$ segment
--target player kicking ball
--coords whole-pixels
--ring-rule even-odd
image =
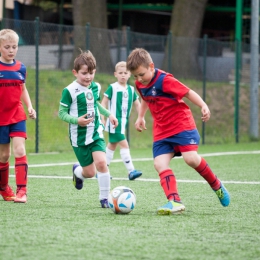
[[[182,156],[186,164],[196,170],[208,183],[217,196],[221,204],[225,207],[230,204],[230,197],[228,191],[217,177],[212,171],[207,162],[197,153],[200,137],[196,127],[194,119],[190,109],[183,100],[184,96],[201,109],[203,123],[210,119],[210,111],[207,105],[197,93],[190,89],[180,82],[170,74],[154,67],[153,61],[149,53],[140,47],[132,51],[127,59],[127,69],[131,72],[135,79],[136,87],[142,98],[141,103],[141,107],[135,125],[136,129],[141,132],[146,129],[145,120],[145,114],[149,108],[153,119],[153,148],[154,166],[160,177],[160,182],[168,202],[156,210],[159,215],[165,215],[177,213],[181,213],[185,208],[178,193],[176,178],[170,166],[171,159],[176,156]]]

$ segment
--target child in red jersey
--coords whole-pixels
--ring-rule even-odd
[[[0,193],[5,201],[11,201],[23,203],[27,202],[27,176],[28,166],[25,147],[26,131],[26,114],[23,108],[22,100],[27,107],[29,116],[32,120],[36,118],[36,113],[32,106],[31,100],[25,85],[26,73],[26,67],[19,61],[15,60],[18,48],[19,37],[15,31],[8,29],[4,29],[0,31],[0,51],[1,55],[0,60],[0,137]],[[13,152],[15,159],[15,172],[17,189],[15,195],[12,189],[8,184],[9,174],[9,161],[11,153],[11,138],[12,140]]]
[[[127,59],[127,69],[131,72],[135,79],[136,87],[142,98],[141,105],[135,125],[136,129],[141,132],[146,129],[145,120],[145,115],[148,109],[149,109],[153,118],[153,148],[154,166],[159,175],[161,185],[168,200],[166,204],[157,209],[158,215],[165,215],[179,213],[185,210],[185,206],[182,203],[178,192],[176,179],[174,174],[170,167],[170,161],[175,156],[182,156],[187,165],[193,168],[205,179],[216,194],[220,202],[224,207],[229,205],[230,201],[230,197],[228,192],[222,183],[212,171],[206,161],[197,152],[200,139],[193,116],[190,109],[183,100],[184,96],[197,106],[201,108],[202,117],[202,121],[207,122],[210,117],[210,111],[207,105],[197,93],[187,87],[176,79],[170,74],[154,67],[153,61],[149,53],[140,47],[132,51]]]

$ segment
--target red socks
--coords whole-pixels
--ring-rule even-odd
[[[219,179],[217,177],[212,171],[208,165],[204,158],[201,158],[201,162],[197,168],[194,169],[209,183],[209,184],[213,190],[217,190],[219,189],[221,184]]]
[[[7,184],[8,186],[9,172],[9,162],[3,163],[0,162],[0,190],[5,190],[6,186]]]
[[[27,183],[27,178],[28,166],[27,159],[26,155],[20,158],[15,158],[15,167],[16,183],[17,187],[26,187]]]
[[[179,195],[178,196],[177,183],[175,177],[172,170],[170,169],[166,169],[168,170],[165,170],[160,173],[159,174],[160,178],[160,182],[166,196],[168,200],[173,200],[178,202],[181,201]]]

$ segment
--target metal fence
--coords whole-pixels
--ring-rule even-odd
[[[250,45],[242,45],[239,101],[239,123],[236,127],[234,114],[235,108],[234,101],[236,93],[235,88],[236,42],[223,42],[210,39],[206,37],[200,39],[180,38],[172,37],[170,33],[166,36],[145,34],[133,32],[127,27],[120,30],[113,30],[94,28],[89,25],[83,26],[67,26],[40,22],[36,17],[35,21],[24,21],[8,19],[2,20],[2,28],[9,28],[15,30],[20,36],[17,58],[27,66],[28,75],[26,84],[35,107],[38,113],[37,121],[28,120],[27,125],[28,130],[27,151],[32,152],[43,152],[66,151],[70,149],[67,131],[68,125],[57,118],[60,97],[63,88],[70,84],[74,79],[71,71],[74,58],[79,54],[79,47],[83,50],[90,49],[95,56],[97,63],[96,81],[100,82],[102,86],[102,93],[113,80],[114,65],[119,61],[126,59],[131,50],[137,47],[142,47],[149,51],[157,68],[163,69],[173,74],[182,82],[199,93],[207,101],[212,113],[212,118],[205,126],[200,122],[200,110],[190,103],[203,143],[218,143],[235,142],[235,132],[239,132],[239,142],[250,141],[249,130],[249,107]],[[133,124],[136,118],[136,114],[133,110],[129,133],[129,142],[132,147],[146,147],[151,146],[151,127],[146,133],[147,138],[143,138],[140,146],[140,137],[134,129]],[[147,113],[147,125],[151,126],[151,120]]]

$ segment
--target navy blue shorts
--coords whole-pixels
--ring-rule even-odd
[[[26,131],[26,121],[24,120],[17,123],[12,124],[4,126],[0,126],[0,144],[6,144],[10,143],[10,138],[15,137],[22,137],[26,139],[27,138]]]
[[[184,131],[182,132],[167,138],[157,141],[153,143],[153,156],[154,158],[158,156],[163,154],[174,153],[174,156],[181,156],[181,152],[196,151],[198,150],[198,146],[200,141],[200,136],[196,128],[195,130]]]

